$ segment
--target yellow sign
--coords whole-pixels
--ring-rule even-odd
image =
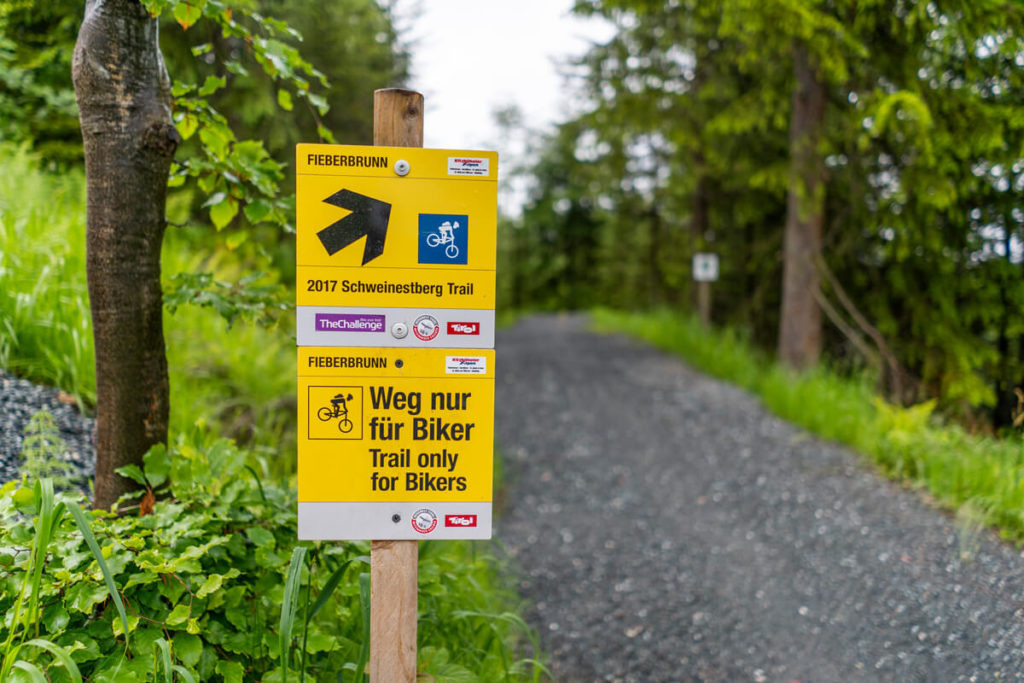
[[[297,305],[302,306],[365,306],[494,309],[497,206],[497,154],[493,152],[409,148],[300,144],[296,150],[297,180]]]
[[[494,392],[494,327],[498,160],[495,152],[304,144],[297,146],[296,247],[297,286],[299,538],[308,539],[490,538],[491,529]]]
[[[492,483],[494,391],[494,350],[408,348],[299,347],[298,408],[299,442],[298,484],[301,538],[424,538],[489,538]]]

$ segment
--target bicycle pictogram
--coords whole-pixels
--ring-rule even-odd
[[[461,224],[457,221],[453,222],[446,220],[437,228],[438,233],[431,233],[426,236],[426,242],[429,247],[434,248],[445,244],[449,245],[445,248],[445,255],[450,259],[454,259],[458,257],[459,253],[459,249],[454,240],[454,230],[459,229]]]
[[[347,405],[347,401],[351,401],[354,397],[351,393],[346,396],[339,393],[330,400],[331,407],[322,406],[317,412],[317,415],[320,420],[326,422],[338,418],[338,429],[343,433],[347,433],[351,431],[354,425],[352,421],[348,417],[349,411]]]

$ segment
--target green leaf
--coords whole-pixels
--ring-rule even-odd
[[[330,107],[326,99],[319,95],[309,92],[304,95],[310,103],[315,107],[320,115],[326,114]]]
[[[206,78],[198,93],[200,97],[207,97],[226,85],[226,79],[223,77],[219,77],[211,75]]]
[[[165,620],[168,625],[176,626],[184,622],[188,619],[191,612],[189,604],[182,603],[175,606]]]
[[[234,135],[226,125],[222,123],[214,121],[208,121],[206,125],[201,128],[199,132],[199,136],[201,141],[211,155],[217,159],[223,159],[227,157],[230,143],[234,139]]]
[[[188,140],[197,130],[199,125],[198,118],[188,112],[185,112],[176,117],[176,127],[183,140]]]
[[[57,645],[49,641],[41,639],[30,639],[25,644],[45,650],[54,656],[60,666],[63,666],[72,679],[80,682],[82,679],[81,674],[68,649]]]
[[[120,620],[114,620],[112,623],[112,631],[115,636],[125,635],[125,622]],[[134,631],[140,620],[140,616],[134,615],[127,615],[127,622],[128,632]]]
[[[244,207],[244,212],[248,220],[254,224],[261,222],[271,213],[272,209],[271,205],[268,201],[261,199],[256,199],[246,203]]]
[[[156,444],[149,449],[143,458],[146,479],[152,488],[157,488],[166,482],[170,468],[170,463],[167,451],[166,445],[162,444]]]
[[[183,667],[179,665],[173,665],[172,668],[173,671],[179,674],[183,680],[187,683],[197,683],[195,678],[188,670]]]
[[[277,93],[277,98],[278,104],[284,111],[292,111],[293,107],[292,96],[287,90],[279,89]]]
[[[218,183],[221,179],[219,175],[212,173],[205,173],[207,174],[200,175],[197,181],[198,186],[203,192],[208,194],[212,193]]]
[[[24,671],[28,674],[29,678],[32,683],[48,683],[46,677],[40,669],[31,663],[19,660],[14,663],[13,667]]]
[[[228,197],[219,203],[212,206],[210,210],[210,216],[217,230],[219,230],[226,226],[235,216],[238,212],[239,207],[237,202],[233,197]]]
[[[30,508],[34,509],[35,497],[34,491],[28,487],[20,487],[13,495],[13,500],[17,506],[27,512],[26,508]]]
[[[301,582],[301,574],[304,563],[306,547],[298,546],[293,549],[287,575],[282,603],[279,629],[281,668],[283,672],[283,681],[287,683],[288,665],[290,646],[298,605],[299,590]]]
[[[70,586],[67,590],[65,596],[65,603],[68,608],[74,611],[86,614],[92,613],[96,605],[103,602],[108,594],[104,587],[95,583],[82,581]]]
[[[125,634],[126,644],[128,643],[130,630],[127,616],[123,603],[115,585],[107,563],[98,545],[83,511],[74,501],[68,501],[67,506],[88,545],[102,572],[108,593],[114,602],[123,626],[122,630]]]
[[[173,12],[174,17],[185,31],[202,16],[202,10],[197,0],[184,0],[175,6]]]
[[[245,534],[253,544],[260,547],[274,548],[276,543],[274,535],[269,531],[262,527],[255,526],[247,528]]]
[[[306,644],[306,652],[313,654],[320,652],[327,652],[335,650],[338,644],[337,638],[324,634],[312,634],[308,636]]]
[[[172,638],[173,646],[173,651],[177,659],[188,666],[193,667],[198,663],[203,650],[202,639],[198,636],[186,633],[178,633]]]
[[[50,635],[60,632],[68,625],[70,618],[68,612],[60,602],[49,605],[43,612],[42,621]]]
[[[208,595],[220,589],[223,583],[224,576],[218,574],[214,574],[209,576],[196,593],[196,597],[200,598],[204,598]]]
[[[147,486],[146,481],[141,468],[137,465],[131,464],[115,469],[115,472],[123,477],[131,479],[142,486]]]
[[[310,612],[309,620],[314,619],[327,602],[340,582],[351,563],[355,561],[360,561],[367,558],[361,557],[351,558],[343,562],[332,574],[320,592]]]
[[[223,678],[225,683],[242,683],[243,679],[244,669],[239,663],[227,660],[219,660],[216,666],[216,673],[220,674]]]
[[[171,683],[173,679],[170,649],[166,640],[161,637],[154,642],[164,674],[164,682]]]
[[[225,240],[225,245],[229,250],[233,251],[240,245],[246,241],[249,237],[248,233],[244,231],[237,231],[230,234]]]
[[[371,602],[370,573],[362,572],[359,576],[359,588],[362,631],[362,639],[359,652],[355,680],[361,682],[369,657],[371,622]]]

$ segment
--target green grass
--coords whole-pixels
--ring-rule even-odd
[[[24,148],[0,147],[0,311],[0,366],[19,375],[64,389],[86,405],[95,401],[95,382],[92,339],[85,279],[85,246],[84,177],[80,171],[70,171],[58,176],[41,173]]]
[[[959,427],[943,424],[933,411],[932,402],[906,408],[890,405],[876,396],[869,377],[847,378],[822,367],[801,374],[782,367],[747,342],[736,330],[705,330],[697,319],[672,312],[626,313],[601,309],[593,312],[594,327],[602,331],[623,331],[681,356],[699,370],[737,384],[760,396],[767,409],[824,438],[847,444],[871,459],[885,474],[928,492],[940,504],[952,510],[970,509],[971,515],[1017,543],[1024,543],[1024,442],[1019,438],[999,439],[970,435]]]

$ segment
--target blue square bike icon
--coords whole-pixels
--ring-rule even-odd
[[[425,264],[467,264],[468,250],[468,216],[448,214],[419,214],[419,239],[418,262]]]

